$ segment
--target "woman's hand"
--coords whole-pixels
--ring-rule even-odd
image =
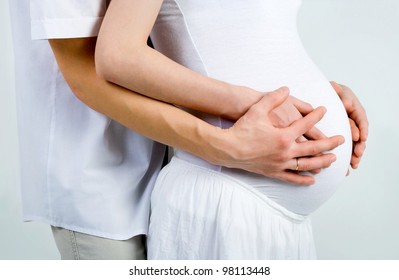
[[[300,100],[292,96],[288,96],[288,97],[282,104],[271,111],[269,115],[271,121],[275,127],[280,128],[285,128],[291,125],[295,121],[299,119],[313,111],[314,109],[310,104]],[[316,140],[326,138],[326,137],[320,130],[315,127],[313,127],[303,135],[307,137],[305,139],[302,135],[298,140],[303,141],[307,139]]]
[[[302,118],[306,115],[313,111],[314,109],[310,104],[300,100],[292,96],[288,96],[288,98],[279,106],[270,112],[269,116],[271,121],[275,127],[280,128],[285,128],[291,125],[295,121]],[[326,137],[320,130],[313,126],[311,129],[297,139],[297,142],[304,142],[310,140],[318,140],[326,138]],[[320,168],[313,170],[309,170],[311,173],[316,174],[321,172]]]
[[[358,168],[361,159],[364,153],[366,146],[366,142],[368,137],[368,133],[369,125],[365,109],[361,104],[357,97],[349,87],[339,84],[335,82],[330,82],[336,92],[340,98],[345,108],[348,115],[352,134],[353,147],[353,151],[351,161],[351,167],[354,169]]]

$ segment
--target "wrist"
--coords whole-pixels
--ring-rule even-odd
[[[239,119],[242,116],[248,111],[250,107],[256,103],[261,99],[263,95],[259,92],[250,88],[242,86],[238,86],[229,84],[228,86],[229,96],[232,97],[225,101],[227,102],[226,107],[225,105],[226,110],[220,114],[221,116],[228,119],[235,120]]]
[[[230,130],[221,128],[213,126],[209,126],[204,132],[201,137],[204,141],[203,149],[204,153],[202,156],[204,159],[213,164],[228,167],[234,167],[233,164],[237,162],[239,158],[239,152],[237,148],[239,146],[237,141],[233,134],[229,133]]]

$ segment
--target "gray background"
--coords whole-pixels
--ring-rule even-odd
[[[299,30],[304,43],[310,55],[328,78],[350,86],[357,94],[367,110],[370,121],[370,134],[367,151],[359,170],[352,172],[335,196],[319,209],[313,216],[314,233],[320,259],[399,259],[399,184],[394,182],[399,162],[399,148],[398,109],[399,99],[397,83],[399,79],[399,0],[304,0],[299,19]],[[0,0],[0,186],[0,259],[58,259],[58,253],[54,245],[49,228],[45,225],[37,223],[22,223],[18,171],[18,158],[15,101],[13,81],[13,63],[10,26],[7,1]]]

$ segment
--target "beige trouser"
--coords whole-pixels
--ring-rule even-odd
[[[144,235],[139,235],[127,240],[113,240],[85,234],[74,231],[52,226],[53,235],[62,260],[133,260],[146,259],[146,239]]]

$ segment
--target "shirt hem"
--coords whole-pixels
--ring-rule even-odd
[[[56,222],[46,218],[42,217],[33,216],[29,216],[25,215],[22,220],[25,222],[40,222],[51,226],[60,227],[69,230],[75,231],[81,233],[95,236],[115,240],[126,240],[139,235],[148,235],[148,229],[142,228],[137,229],[129,231],[129,233],[123,234],[118,234],[107,232],[91,229],[65,223]]]
[[[51,39],[72,38],[76,38],[95,37],[98,35],[103,18],[104,17],[93,17],[95,18],[65,19],[39,20],[31,20],[31,39],[34,40]]]

